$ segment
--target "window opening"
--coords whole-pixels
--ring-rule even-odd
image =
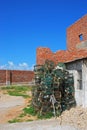
[[[78,73],[78,84],[77,85],[78,89],[82,90],[82,70],[79,70]]]
[[[79,37],[80,41],[84,40],[83,39],[83,34],[80,34]]]

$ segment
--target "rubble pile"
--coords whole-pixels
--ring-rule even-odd
[[[34,88],[33,86],[32,95],[32,104],[35,109],[36,112],[38,113],[38,112],[42,115],[47,114],[45,113],[51,112],[55,116],[59,116],[64,110],[69,109],[74,106],[76,105],[75,99],[74,96],[74,84],[73,75],[69,73],[66,69],[66,68],[65,64],[59,62],[57,66],[55,66],[54,62],[50,61],[51,60],[46,60],[44,65],[36,65],[34,66],[35,78],[35,82],[36,86]]]
[[[67,124],[68,126],[68,124],[74,126],[75,128],[79,128],[76,130],[81,130],[79,129],[83,130],[87,130],[87,108],[83,108],[82,106],[77,106],[79,107],[72,108],[69,110],[64,111],[61,116],[60,116],[56,119],[58,119],[58,123],[59,121],[61,125]]]

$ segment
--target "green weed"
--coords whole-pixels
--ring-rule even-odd
[[[26,116],[26,113],[22,113],[18,116],[20,117],[21,117],[21,118]]]
[[[32,119],[28,119],[28,120],[25,121],[27,122],[34,121]]]
[[[27,98],[31,96],[24,94],[20,92],[12,91],[8,91],[8,94],[12,96],[24,96],[22,97]]]
[[[16,119],[16,118],[12,120],[7,121],[10,123],[22,122],[19,120],[21,119]]]
[[[53,113],[51,112],[49,112],[44,115],[37,114],[39,115],[37,115],[38,119],[49,119],[53,117]]]
[[[30,107],[27,107],[23,109],[24,113],[29,114],[33,116],[37,115],[36,114],[35,110],[32,106],[28,106]]]
[[[2,87],[2,90],[7,90],[8,94],[12,96],[23,96],[24,98],[28,98],[31,97],[27,94],[26,93],[26,92],[31,91],[32,87],[28,86],[22,86],[24,85],[20,86],[12,86]]]

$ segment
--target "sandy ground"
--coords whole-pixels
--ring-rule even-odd
[[[72,126],[64,125],[60,125],[58,124],[58,120],[57,119],[55,120],[56,119],[53,119],[49,120],[35,121],[31,122],[21,123],[10,124],[0,125],[0,130],[80,130]]]
[[[80,107],[73,108],[68,111],[63,112],[61,116],[55,119],[54,118],[49,120],[37,121],[28,122],[24,123],[25,122],[21,123],[16,123],[8,124],[8,121],[11,120],[15,118],[22,113],[22,109],[28,105],[30,101],[29,100],[31,99],[25,99],[22,97],[10,96],[6,94],[3,94],[3,92],[0,92],[0,130],[71,130],[69,129],[74,130],[87,130],[87,108],[83,109],[84,108]],[[24,117],[27,118],[32,118],[30,117]]]
[[[27,102],[23,97],[10,96],[6,94],[4,94],[0,92],[0,124],[8,122],[10,119],[13,119],[22,112],[22,109],[26,106]]]

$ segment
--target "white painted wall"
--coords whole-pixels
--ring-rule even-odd
[[[87,107],[87,58],[85,59],[74,61],[72,62],[67,64],[67,68],[71,74],[72,73],[73,73],[74,79],[75,94],[75,98],[76,100],[77,106],[81,106],[80,105],[84,107]],[[79,81],[77,81],[81,78],[82,80],[82,88],[80,87],[79,89]],[[82,71],[82,77],[81,77],[80,77],[79,73],[80,75],[80,71]]]
[[[79,81],[80,77],[78,71],[76,70],[69,70],[70,73],[73,73],[74,78],[74,82],[75,92],[75,98],[77,106],[79,106],[83,105],[83,99],[84,101],[83,96],[84,95],[83,90],[81,90],[79,89],[80,85],[79,87]]]
[[[83,99],[84,97],[83,103],[83,107],[87,107],[87,60],[84,60],[82,66],[82,76],[83,90]]]

